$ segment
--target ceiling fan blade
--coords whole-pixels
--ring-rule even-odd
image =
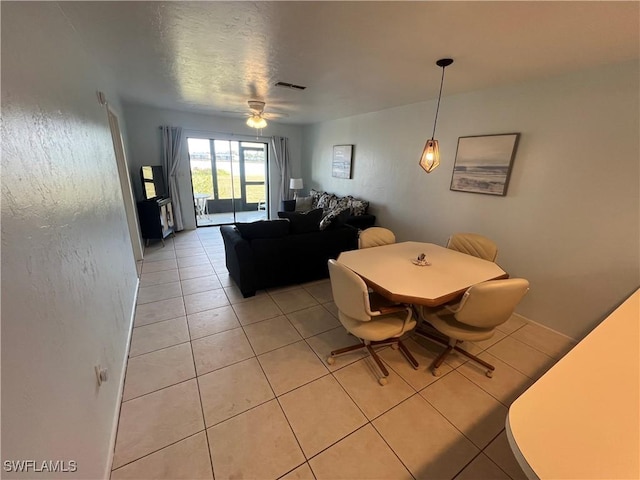
[[[276,119],[285,118],[289,116],[288,114],[279,112],[265,112],[265,113],[261,115],[266,119]]]

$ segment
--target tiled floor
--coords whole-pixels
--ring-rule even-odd
[[[112,478],[257,479],[510,479],[525,478],[510,450],[503,427],[509,404],[574,345],[567,338],[513,316],[492,339],[467,347],[497,366],[492,380],[481,369],[455,355],[442,367],[442,377],[433,377],[428,368],[441,347],[418,337],[405,342],[422,366],[414,371],[397,351],[387,348],[379,352],[390,371],[389,383],[382,388],[377,382],[371,360],[358,353],[339,357],[333,366],[325,363],[329,351],[355,342],[339,323],[328,280],[269,291],[244,300],[226,272],[222,241],[217,227],[178,234],[163,247],[154,244],[145,255],[113,465]]]

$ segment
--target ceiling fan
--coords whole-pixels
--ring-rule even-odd
[[[267,127],[267,119],[274,119],[288,116],[283,113],[269,113],[265,112],[266,103],[258,100],[249,100],[248,102],[249,109],[249,113],[244,113],[244,115],[248,116],[246,123],[249,127],[260,129]]]

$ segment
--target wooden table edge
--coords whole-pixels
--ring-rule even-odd
[[[457,299],[464,294],[464,293],[469,287],[442,296],[434,299],[426,299],[419,297],[415,297],[407,295],[393,293],[385,289],[379,285],[363,277],[362,277],[366,284],[378,293],[388,299],[396,303],[404,303],[428,306],[429,307],[436,307]],[[505,272],[504,274],[485,280],[487,281],[496,280],[509,278],[509,274]]]

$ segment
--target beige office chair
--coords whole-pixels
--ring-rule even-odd
[[[418,363],[400,339],[402,335],[412,330],[416,325],[412,309],[404,305],[391,304],[375,294],[372,301],[366,285],[362,278],[348,268],[334,260],[330,259],[328,263],[333,297],[339,311],[339,320],[349,333],[361,340],[359,344],[332,351],[327,359],[328,364],[334,364],[336,356],[360,349],[366,349],[377,365],[383,375],[378,381],[382,386],[386,384],[389,373],[372,347],[376,346],[385,345],[397,346],[414,368],[418,368]]]
[[[495,367],[456,345],[462,341],[478,341],[490,338],[494,335],[495,328],[509,319],[515,308],[527,292],[529,288],[529,281],[519,278],[495,280],[480,283],[471,287],[467,290],[458,304],[439,309],[419,308],[420,316],[438,331],[447,336],[448,340],[432,335],[420,328],[417,333],[448,346],[433,363],[432,372],[434,376],[439,376],[439,368],[447,356],[454,350],[487,368],[486,376],[491,377]]]
[[[395,243],[396,241],[394,233],[388,229],[380,227],[370,227],[360,232],[358,243],[358,249],[380,246]]]
[[[497,245],[490,239],[481,235],[473,233],[454,233],[448,240],[446,248],[454,250],[490,261],[495,261],[498,252]]]

